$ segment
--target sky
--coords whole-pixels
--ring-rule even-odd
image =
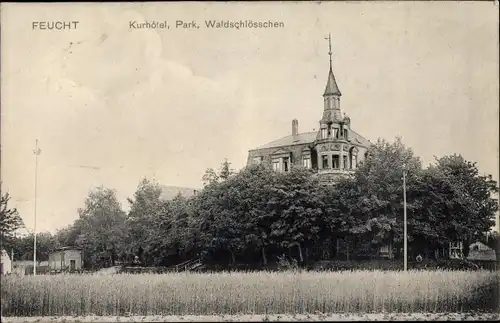
[[[28,229],[32,231],[34,220],[35,139],[39,140],[37,196],[37,231],[53,231],[72,223],[90,190],[100,185],[115,189],[124,209],[128,209],[126,198],[132,196],[142,177],[154,178],[164,185],[200,188],[202,175],[208,167],[216,168],[226,157],[237,170],[245,166],[248,150],[290,134],[292,118],[299,119],[299,132],[317,130],[323,107],[322,97],[328,74],[328,43],[325,39],[331,32],[333,71],[342,94],[341,108],[351,119],[351,128],[373,142],[382,137],[391,141],[397,136],[421,158],[425,167],[437,157],[455,153],[477,162],[480,171],[499,180],[499,80],[498,5],[491,2],[409,2],[253,3],[104,3],[1,4],[1,171],[2,191],[11,194],[10,206],[17,208]],[[204,20],[243,20],[283,22],[284,28],[208,29]],[[33,21],[79,21],[75,30],[33,30]],[[171,29],[130,29],[131,21],[167,21]],[[200,28],[187,29],[175,28],[176,20],[195,21]]]

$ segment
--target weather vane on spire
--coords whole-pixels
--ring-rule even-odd
[[[328,34],[330,35],[326,38],[329,42],[329,50],[328,54],[329,54],[330,69],[332,69],[332,57],[331,40],[331,33]]]

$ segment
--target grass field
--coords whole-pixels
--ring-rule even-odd
[[[196,274],[185,273],[128,275],[62,275],[48,276],[2,277],[1,288],[1,301],[2,317],[62,316],[191,315],[210,315],[342,313],[463,313],[472,311],[493,312],[498,309],[498,292],[500,277],[499,272],[477,271],[413,271],[407,272],[353,271],[349,272],[275,272]]]

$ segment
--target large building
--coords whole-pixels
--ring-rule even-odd
[[[274,170],[284,172],[288,171],[293,167],[305,167],[316,171],[322,182],[332,183],[341,176],[345,176],[352,173],[357,166],[365,157],[367,149],[371,143],[352,129],[350,118],[342,113],[340,102],[341,94],[332,70],[331,47],[330,42],[330,66],[326,86],[323,95],[323,110],[322,117],[319,123],[319,130],[305,133],[299,133],[298,120],[292,120],[291,134],[258,147],[249,151],[247,164],[265,163],[272,166]]]

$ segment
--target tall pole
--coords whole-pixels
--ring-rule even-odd
[[[11,251],[11,265],[12,263],[11,267],[13,267],[14,261],[14,249],[12,246]],[[14,230],[14,240],[16,240],[16,233]]]
[[[38,158],[39,154],[40,155],[41,151],[38,147],[38,139],[36,139],[36,145],[35,150],[33,150],[34,155],[35,153],[35,171],[34,192],[34,242],[33,261],[34,259],[33,268],[33,275],[36,276],[36,248],[37,244],[36,235],[36,225],[37,195],[37,178]]]
[[[406,167],[407,166],[403,165],[403,193],[404,213],[404,271],[407,271],[407,243],[407,216],[406,195]]]

